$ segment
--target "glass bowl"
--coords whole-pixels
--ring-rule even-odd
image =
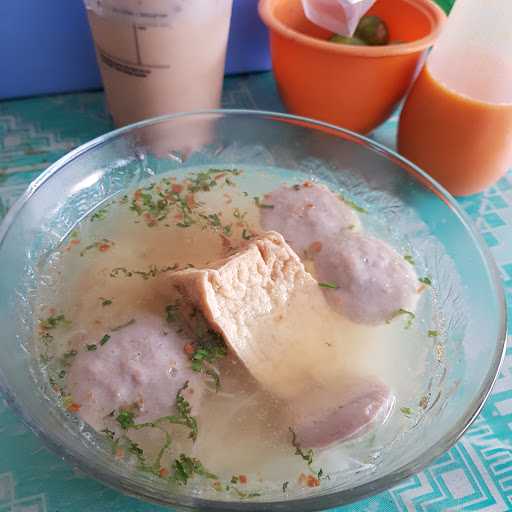
[[[0,361],[0,388],[10,404],[51,449],[84,472],[126,494],[183,510],[318,510],[352,502],[388,488],[423,468],[457,441],[478,414],[494,382],[505,350],[506,318],[504,298],[496,268],[482,240],[452,197],[425,173],[390,150],[363,137],[331,125],[297,117],[268,112],[219,110],[166,116],[138,123],[99,137],[64,156],[33,182],[7,215],[0,228],[0,313],[2,357]],[[31,298],[38,281],[38,265],[92,209],[142,182],[156,179],[161,175],[199,166],[245,166],[255,174],[257,186],[265,190],[266,168],[294,175],[298,173],[327,182],[342,190],[366,209],[381,231],[414,256],[417,267],[432,275],[432,291],[438,319],[444,326],[442,339],[435,342],[424,337],[431,355],[425,370],[430,376],[427,390],[431,399],[421,420],[411,421],[406,432],[380,451],[366,469],[345,474],[319,487],[301,493],[265,495],[249,500],[210,499],[187,489],[178,492],[116,460],[91,429],[60,407],[31,351],[34,325]]]

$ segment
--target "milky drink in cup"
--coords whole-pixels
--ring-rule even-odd
[[[116,125],[121,126],[152,117],[177,112],[219,108],[223,81],[225,58],[232,5],[232,0],[85,0],[89,20],[109,109]],[[203,142],[207,129],[202,135],[196,124],[192,137],[197,139],[197,143]],[[186,134],[173,134],[169,136],[186,138]]]

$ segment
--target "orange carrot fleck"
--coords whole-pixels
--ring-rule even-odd
[[[186,203],[189,209],[193,209],[197,204],[196,202],[193,194],[190,194],[186,196]]]
[[[311,252],[318,253],[322,250],[322,244],[320,241],[316,241],[312,243],[309,248]]]
[[[191,355],[195,352],[195,348],[193,343],[189,342],[184,345],[184,351],[187,355]]]
[[[183,186],[179,184],[173,184],[171,188],[172,192],[176,193],[178,194],[182,192],[183,188]]]
[[[81,406],[79,404],[72,402],[67,408],[68,411],[72,413],[76,413],[80,410]]]
[[[309,181],[305,181],[303,184],[303,185],[305,188],[309,188],[313,186],[313,184]]]
[[[231,240],[228,237],[221,233],[220,235],[222,243],[223,248],[227,250],[231,249],[232,248],[231,244]]]
[[[152,227],[152,226],[156,225],[157,221],[156,220],[150,213],[146,212],[145,211],[144,216],[143,216],[148,226]]]
[[[137,189],[134,194],[134,197],[135,201],[136,201],[140,200],[142,195],[142,191],[139,189]]]
[[[239,475],[239,480],[240,484],[246,484],[248,480],[246,475]]]
[[[316,477],[312,475],[308,475],[307,480],[307,486],[310,487],[316,487],[320,485],[320,480]]]
[[[104,244],[100,244],[98,248],[100,252],[106,252],[112,247],[109,244],[103,243]]]
[[[160,468],[159,472],[159,476],[162,478],[164,478],[169,475],[169,471],[168,470],[164,468]]]

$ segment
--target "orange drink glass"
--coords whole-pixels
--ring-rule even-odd
[[[398,136],[398,151],[421,167],[455,195],[467,195],[481,191],[498,180],[512,164],[512,60],[512,31],[509,24],[512,19],[512,3],[508,0],[494,0],[488,3],[477,0],[458,0],[450,16],[445,29],[428,59],[407,100],[401,115]]]

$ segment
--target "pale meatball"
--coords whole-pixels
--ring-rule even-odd
[[[155,315],[147,314],[134,323],[110,334],[111,338],[102,346],[99,342],[95,351],[89,351],[86,346],[80,348],[69,372],[67,387],[73,399],[80,407],[79,413],[83,420],[96,428],[102,428],[102,419],[113,411],[126,407],[134,407],[137,412],[136,422],[150,421],[171,413],[175,404],[176,394],[188,380],[189,384],[183,395],[193,407],[198,405],[202,388],[199,375],[190,369],[190,363],[184,351],[184,345],[187,341],[168,326],[164,325],[161,318]]]
[[[418,298],[418,279],[412,266],[386,242],[360,233],[351,233],[337,239],[331,238],[323,243],[322,250],[315,257],[315,266],[319,283],[334,287],[323,289],[328,301],[333,308],[354,322],[375,325],[390,321],[402,310],[414,312]]]
[[[360,219],[353,209],[346,204],[325,186],[309,182],[300,185],[282,186],[264,196],[261,210],[261,224],[263,229],[276,231],[280,233],[299,256],[304,256],[306,252],[311,253],[317,252],[321,247],[322,240],[332,236],[336,236],[347,230],[356,230],[360,228]]]
[[[322,396],[308,397],[300,407],[293,410],[291,422],[298,441],[303,447],[314,448],[324,447],[336,442],[341,442],[362,434],[376,421],[384,422],[393,407],[395,400],[388,386],[374,378],[368,377],[365,379],[361,378],[354,381],[351,386],[340,392],[337,400],[333,400],[332,393],[329,393],[328,403],[323,403]]]

